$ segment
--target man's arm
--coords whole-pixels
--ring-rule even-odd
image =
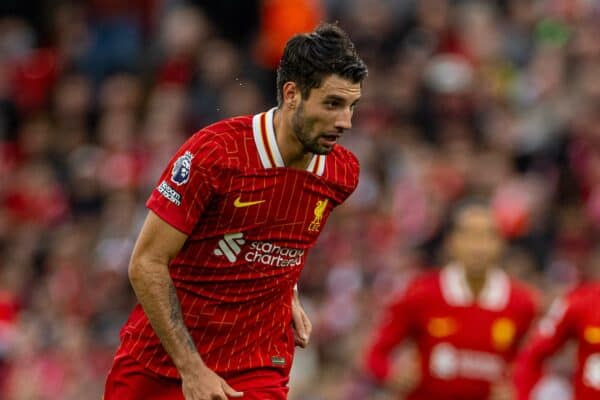
[[[309,319],[300,302],[297,285],[294,288],[292,303],[292,319],[294,334],[295,344],[302,348],[307,348],[312,330],[312,324]]]
[[[529,400],[531,392],[539,380],[543,373],[543,365],[544,361],[555,353],[569,339],[573,325],[573,313],[572,304],[567,303],[567,301],[560,300],[554,302],[547,314],[539,323],[537,330],[529,341],[518,355],[514,365],[513,376],[514,385],[517,393],[517,400]]]
[[[172,280],[168,268],[170,262],[180,250],[188,236],[177,230],[150,211],[142,228],[134,248],[129,267],[129,278],[138,300],[166,351],[173,361],[182,379],[182,388],[186,400],[225,399],[228,397],[241,397],[242,393],[237,392],[227,385],[228,384],[205,365],[187,328],[184,323],[179,300]]]
[[[397,374],[392,367],[392,354],[394,349],[411,334],[413,324],[412,319],[413,313],[417,307],[415,303],[415,285],[410,285],[405,293],[388,306],[382,316],[380,324],[376,330],[366,352],[365,368],[368,375],[382,385],[395,392],[407,393],[417,385],[420,379],[420,364],[411,357],[410,362],[403,363],[403,370],[401,374]]]

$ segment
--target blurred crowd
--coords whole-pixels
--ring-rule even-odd
[[[303,303],[315,326],[310,349],[298,351],[293,373],[291,400],[352,399],[364,341],[387,298],[419,271],[442,263],[441,234],[450,207],[469,193],[491,196],[497,221],[509,244],[504,267],[538,288],[546,301],[600,271],[600,122],[600,3],[596,0],[340,0],[186,1],[164,0],[20,1],[4,1],[0,7],[0,399],[98,399],[118,341],[118,331],[136,301],[127,279],[128,260],[145,212],[144,202],[176,149],[196,130],[220,118],[256,113],[275,105],[275,67],[284,42],[292,33],[311,30],[320,21],[337,21],[350,35],[370,69],[351,132],[341,142],[358,156],[362,167],[359,187],[349,201],[334,213],[310,258],[299,285]],[[556,371],[568,374],[562,362],[557,362]],[[370,398],[385,398],[372,392]]]

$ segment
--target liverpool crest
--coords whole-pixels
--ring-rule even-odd
[[[323,200],[316,201],[316,205],[314,209],[314,218],[311,222],[308,228],[308,231],[313,232],[320,231],[321,223],[323,216],[328,204],[328,198]]]

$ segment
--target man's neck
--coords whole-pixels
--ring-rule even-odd
[[[488,270],[482,271],[471,271],[467,269],[465,271],[465,276],[466,282],[471,291],[476,298],[480,295],[485,285],[487,278]]]
[[[291,115],[288,115],[281,107],[275,110],[273,122],[277,145],[285,165],[287,167],[303,170],[307,168],[314,154],[305,152],[302,145],[295,136],[292,130]]]

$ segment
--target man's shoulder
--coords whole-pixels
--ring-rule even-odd
[[[327,179],[334,181],[344,186],[347,186],[352,191],[357,187],[360,170],[360,166],[357,157],[349,150],[340,145],[336,145],[331,153],[330,152],[326,159],[326,175]]]
[[[582,296],[600,296],[600,281],[590,281],[580,284],[570,291],[573,295]]]
[[[188,146],[192,152],[215,153],[215,161],[221,158],[226,154],[231,157],[236,153],[247,147],[246,142],[252,140],[252,116],[240,116],[221,120],[207,126],[195,132],[188,140]]]
[[[587,282],[577,286],[567,293],[566,298],[568,303],[575,307],[584,308],[588,308],[592,304],[596,304],[600,298],[600,282]]]
[[[525,282],[515,279],[510,279],[511,291],[511,297],[514,303],[522,307],[532,310],[536,311],[539,307],[541,300],[541,294],[539,290]]]
[[[242,140],[247,136],[251,136],[252,132],[252,116],[250,115],[227,118],[213,123],[201,129],[194,133],[193,137],[199,140],[209,140],[219,142],[237,141]]]
[[[340,145],[336,145],[333,150],[330,154],[334,162],[344,165],[348,166],[355,169],[358,174],[359,168],[359,163],[358,159],[351,151],[344,147]]]
[[[526,282],[511,277],[510,280],[511,289],[514,296],[521,298],[530,299],[537,299],[540,295],[539,290],[533,286]]]
[[[430,270],[426,270],[419,273],[409,282],[406,292],[412,296],[419,296],[428,298],[432,296],[433,294],[440,293],[440,271],[437,269],[432,269]]]
[[[405,283],[394,288],[388,296],[387,303],[389,307],[394,307],[401,304],[413,306],[417,304],[423,306],[426,304],[431,304],[432,299],[435,305],[435,300],[440,298],[439,294],[440,292],[437,272],[433,271],[423,271],[414,273],[406,277]],[[419,312],[425,308],[421,307],[418,309],[413,310]]]

